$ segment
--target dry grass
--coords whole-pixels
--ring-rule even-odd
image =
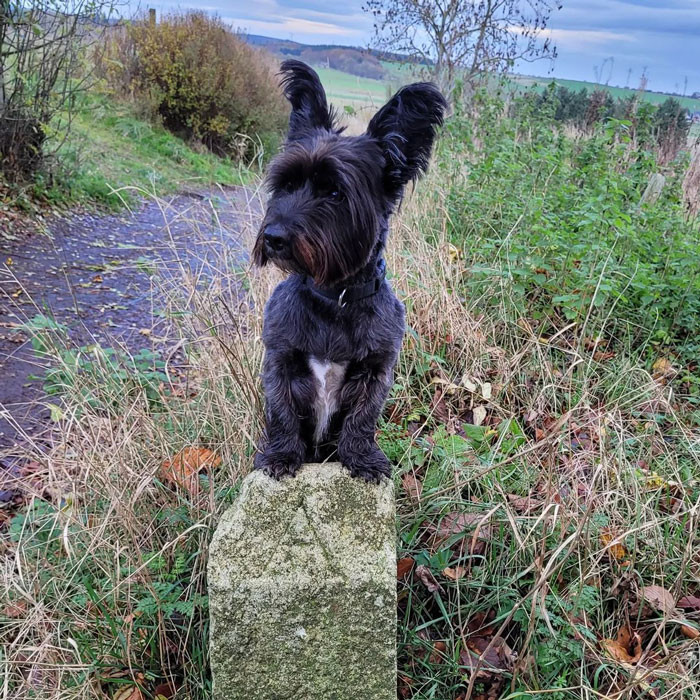
[[[435,173],[409,198],[395,224],[388,260],[393,285],[407,306],[408,334],[379,440],[397,464],[398,484],[422,483],[422,490],[399,488],[400,555],[433,568],[463,567],[464,577],[439,579],[444,593],[430,594],[414,573],[400,583],[401,692],[416,698],[505,697],[511,691],[532,698],[699,698],[699,643],[683,636],[678,619],[697,629],[698,614],[656,610],[638,603],[644,586],[661,585],[677,598],[700,592],[700,560],[697,553],[699,437],[676,418],[666,376],[654,377],[623,357],[610,366],[597,361],[585,342],[585,329],[566,327],[543,340],[524,316],[512,325],[479,298],[464,298],[463,282],[468,260],[449,243],[441,177]],[[249,470],[260,425],[261,308],[277,279],[275,272],[249,270],[246,262],[226,253],[193,271],[185,263],[173,277],[159,279],[156,306],[165,309],[188,359],[187,372],[162,386],[166,399],[156,411],[142,396],[108,396],[110,410],[95,410],[81,398],[86,388],[99,397],[106,390],[98,375],[80,375],[66,388],[65,416],[55,429],[50,450],[37,443],[25,453],[27,510],[6,524],[0,547],[2,558],[0,633],[2,640],[0,698],[106,698],[136,683],[148,694],[164,682],[181,688],[177,698],[206,697],[209,692],[205,572],[208,542],[222,510],[230,504],[241,476]],[[201,474],[197,488],[186,490],[163,474],[161,463],[188,446],[206,447],[221,457],[221,465]],[[612,659],[601,642],[629,626],[643,638],[642,655],[631,664]],[[503,667],[470,674],[463,663],[464,651],[481,638],[502,651]],[[452,512],[473,516],[461,530],[449,531],[450,545],[434,542],[435,528]],[[249,249],[257,224],[255,193],[239,232]],[[212,233],[193,224],[193,235],[206,242]],[[508,292],[495,284],[492,293],[509,306]],[[462,428],[481,421],[481,437]]]

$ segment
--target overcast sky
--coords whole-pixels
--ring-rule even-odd
[[[687,77],[687,94],[700,91],[700,0],[562,0],[564,7],[551,18],[550,31],[557,45],[559,56],[551,73],[557,77],[594,81],[597,68],[604,68],[602,81],[615,85],[638,87],[642,71],[646,68],[649,90],[683,92]],[[150,5],[162,8],[196,8],[217,14],[233,25],[248,32],[309,43],[334,43],[366,47],[372,40],[372,18],[362,11],[362,0],[246,0],[154,0]],[[548,76],[550,67],[548,61],[522,66],[520,72]]]

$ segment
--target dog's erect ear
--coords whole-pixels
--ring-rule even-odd
[[[408,182],[414,180],[427,169],[435,136],[436,128],[442,125],[447,104],[445,99],[433,83],[413,83],[402,88],[377,112],[368,125],[367,134],[379,142],[386,158],[385,187],[390,196],[399,197]]]
[[[280,69],[281,85],[285,96],[291,105],[288,139],[293,140],[303,137],[309,130],[320,129],[334,130],[335,113],[328,106],[325,92],[316,72],[303,62],[291,59],[283,62]]]

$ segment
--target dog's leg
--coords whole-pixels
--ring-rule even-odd
[[[294,476],[301,466],[305,456],[306,446],[301,434],[301,423],[313,402],[314,390],[313,380],[308,369],[304,373],[304,366],[296,356],[298,353],[267,352],[265,359],[264,368],[262,377],[266,404],[265,409],[266,423],[264,449],[255,457],[255,468],[263,471],[270,476],[278,479],[288,476]]]
[[[381,356],[369,358],[363,362],[349,368],[341,397],[341,404],[347,412],[338,439],[338,454],[341,461],[350,471],[352,475],[376,483],[383,476],[391,476],[391,464],[377,445],[375,439],[376,425],[391,387],[393,378],[394,357]]]

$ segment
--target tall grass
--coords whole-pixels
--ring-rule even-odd
[[[393,392],[378,432],[381,445],[396,465],[399,552],[404,565],[399,579],[400,698],[551,698],[699,698],[698,613],[643,602],[646,586],[662,586],[674,600],[700,592],[697,551],[700,486],[700,436],[687,397],[679,403],[674,392],[681,364],[668,345],[639,349],[641,336],[615,287],[600,305],[590,292],[571,318],[536,268],[521,290],[509,244],[518,235],[519,255],[527,255],[527,240],[547,217],[559,216],[570,204],[547,189],[559,164],[540,150],[543,134],[504,127],[495,141],[483,131],[467,150],[464,122],[451,126],[429,177],[408,197],[394,223],[388,261],[393,286],[406,305],[408,329]],[[260,428],[261,307],[278,278],[274,271],[257,271],[231,253],[221,253],[195,271],[185,263],[170,278],[160,277],[156,303],[179,332],[188,367],[165,365],[160,402],[141,392],[114,392],[97,355],[90,372],[66,369],[63,412],[48,450],[37,442],[26,454],[24,487],[30,503],[4,525],[2,592],[2,690],[5,697],[93,698],[138,687],[145,697],[178,688],[177,698],[206,698],[211,690],[207,656],[206,559],[210,534],[250,466]],[[195,482],[179,479],[163,465],[189,446],[213,451],[222,461],[210,460]],[[611,271],[583,257],[577,266],[557,268],[562,287],[576,274],[599,290]],[[240,236],[251,244],[261,209],[255,193],[242,215]],[[611,655],[609,642],[623,633],[640,642],[639,654],[627,643],[632,661]],[[626,151],[599,164],[601,181],[629,167]],[[528,173],[508,157],[530,153],[530,173],[545,173],[513,188]],[[37,330],[55,363],[61,336]],[[191,233],[204,243],[217,235],[216,211],[213,226]],[[560,136],[561,156],[573,164],[572,144]],[[539,219],[526,208],[545,198]]]

